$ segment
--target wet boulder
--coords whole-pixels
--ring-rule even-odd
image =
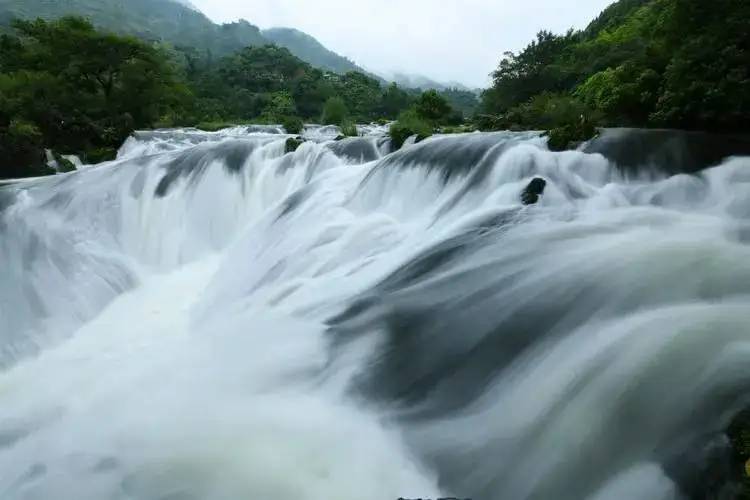
[[[545,180],[537,177],[532,180],[527,186],[524,190],[521,195],[521,200],[524,205],[529,205],[536,204],[538,201],[540,196],[543,194],[547,184]]]

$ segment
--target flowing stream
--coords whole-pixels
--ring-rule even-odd
[[[667,175],[650,168],[624,174],[600,154],[548,152],[545,139],[532,132],[437,136],[391,154],[382,128],[362,128],[363,137],[335,142],[336,129],[309,127],[304,145],[287,154],[284,131],[258,125],[208,133],[188,129],[139,132],[122,146],[118,160],[63,175],[0,186],[0,498],[4,500],[387,500],[455,496],[477,500],[578,499],[703,499],[709,486],[730,496],[735,487],[722,473],[730,466],[726,427],[750,401],[750,158],[734,158],[694,175]],[[534,177],[548,182],[539,203],[523,206],[520,195]]]

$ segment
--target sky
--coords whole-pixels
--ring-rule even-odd
[[[281,26],[296,28],[313,36],[330,49],[349,58],[367,70],[386,75],[398,72],[422,75],[443,82],[455,81],[471,87],[486,87],[489,83],[489,73],[496,67],[504,52],[522,50],[541,28],[561,33],[570,28],[583,28],[614,0],[459,0],[190,0],[215,22],[228,22],[243,18],[262,28]]]

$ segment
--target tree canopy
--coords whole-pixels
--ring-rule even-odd
[[[538,127],[551,110],[537,109],[539,114],[530,113],[529,103],[540,103],[540,96],[558,96],[557,100],[545,99],[548,103],[558,105],[563,100],[578,108],[586,119],[601,125],[667,127],[716,131],[744,130],[750,120],[750,4],[744,0],[718,0],[710,3],[699,0],[621,0],[608,8],[584,30],[557,35],[547,31],[540,32],[535,40],[519,53],[506,53],[493,75],[493,86],[482,95],[482,109],[486,126],[492,128],[518,126],[526,128]]]
[[[149,126],[171,109],[181,105],[181,100],[190,96],[187,88],[179,82],[173,69],[157,49],[133,38],[97,32],[87,20],[71,17],[52,22],[42,21],[14,21],[17,36],[3,35],[0,41],[0,130],[0,136],[16,138],[1,147],[22,151],[39,144],[67,153],[85,154],[103,150],[111,150],[120,144],[134,128]],[[23,160],[1,155],[4,169],[17,168],[16,162],[40,157],[38,153],[21,154]]]

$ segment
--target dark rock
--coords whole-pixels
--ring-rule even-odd
[[[306,141],[300,137],[291,137],[287,139],[285,149],[285,153],[290,153],[294,152]]]
[[[54,157],[57,167],[57,171],[60,173],[64,173],[71,172],[77,170],[76,166],[69,160],[61,155],[57,153],[53,153]]]
[[[524,190],[521,195],[521,200],[524,205],[528,205],[535,204],[538,202],[540,196],[543,194],[547,184],[545,180],[537,177],[532,180]]]
[[[333,140],[336,141],[340,141],[346,139],[346,136],[344,135],[339,135]]]

